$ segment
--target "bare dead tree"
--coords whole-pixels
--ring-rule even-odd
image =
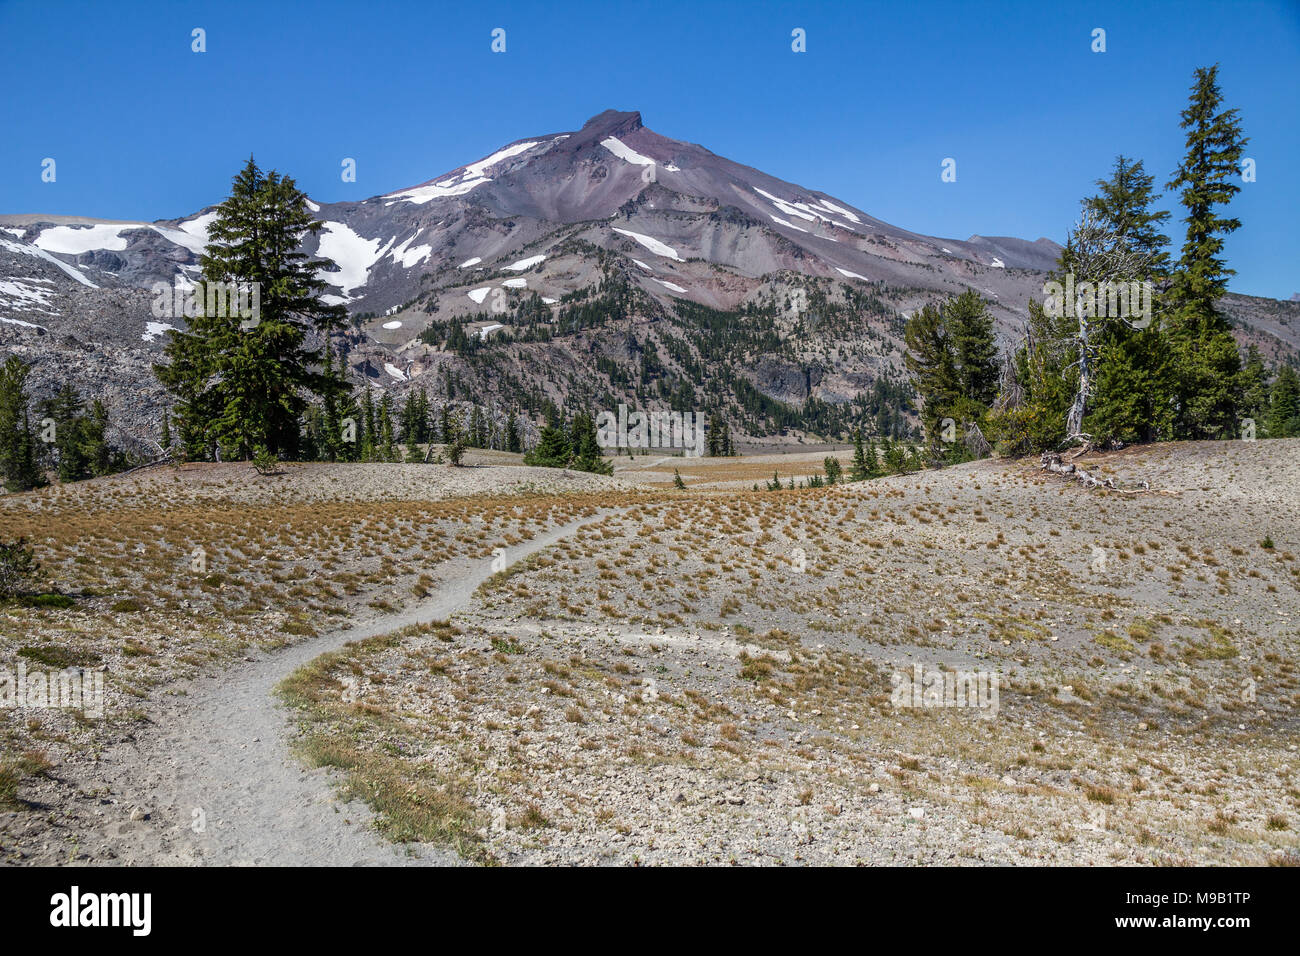
[[[1024,402],[1024,390],[1016,370],[1015,357],[1022,350],[1027,354],[1032,354],[1033,340],[1032,329],[1026,324],[1024,333],[1018,342],[1003,352],[999,372],[998,393],[993,405],[994,412],[1001,413],[1021,407]]]
[[[991,454],[992,447],[975,421],[967,421],[963,439],[964,445],[968,453],[977,458],[984,458]]]
[[[1136,495],[1153,491],[1145,479],[1137,483],[1136,487],[1121,488],[1113,478],[1103,478],[1077,465],[1071,461],[1064,461],[1060,454],[1048,452],[1041,455],[1041,469],[1069,480],[1078,482],[1085,488],[1111,491],[1124,495]],[[1159,494],[1171,494],[1166,491],[1160,491]]]
[[[1150,274],[1150,256],[1130,247],[1127,241],[1101,225],[1092,210],[1085,210],[1081,219],[1066,241],[1066,283],[1049,282],[1044,293],[1053,288],[1046,307],[1049,315],[1075,320],[1072,344],[1078,356],[1072,366],[1079,368],[1079,381],[1067,416],[1065,445],[1081,442],[1088,448],[1092,438],[1081,430],[1094,387],[1103,330],[1108,323],[1121,322],[1134,329],[1144,328],[1150,323],[1154,296],[1150,282],[1135,280]]]

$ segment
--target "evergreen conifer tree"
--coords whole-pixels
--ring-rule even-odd
[[[860,426],[853,431],[854,452],[852,465],[850,473],[850,480],[854,482],[865,480],[869,477],[861,430]]]
[[[234,180],[230,196],[220,205],[208,231],[209,241],[201,261],[203,280],[194,296],[198,314],[187,318],[187,329],[168,331],[167,363],[154,366],[157,376],[174,398],[174,411],[188,457],[207,458],[217,446],[232,456],[248,458],[259,445],[283,457],[295,455],[308,395],[332,388],[318,369],[322,356],[307,346],[307,333],[313,328],[327,337],[342,322],[346,310],[319,301],[326,284],[316,275],[328,262],[312,260],[298,250],[304,237],[323,228],[310,216],[306,197],[291,179],[274,172],[264,173],[251,158]],[[246,294],[245,311],[251,311],[256,289],[257,314],[245,317],[223,294],[211,294],[232,284]]]
[[[1218,213],[1241,189],[1236,183],[1247,138],[1243,137],[1237,109],[1223,109],[1217,66],[1197,69],[1188,107],[1182,112],[1181,126],[1186,132],[1186,156],[1166,188],[1178,189],[1185,212],[1186,235],[1168,293],[1171,353],[1176,377],[1177,438],[1227,437],[1235,433],[1239,387],[1240,357],[1227,320],[1216,306],[1233,272],[1221,258],[1226,237],[1240,227],[1240,221]]]
[[[0,477],[9,491],[24,491],[44,484],[44,479],[37,461],[36,436],[32,428],[25,383],[31,368],[15,356],[10,355],[0,369]]]
[[[1300,437],[1300,377],[1290,365],[1282,365],[1272,386],[1269,406],[1266,419],[1266,427],[1268,438]]]

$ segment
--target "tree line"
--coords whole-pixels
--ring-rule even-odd
[[[22,491],[46,485],[48,471],[55,471],[63,482],[112,474],[136,463],[137,459],[114,446],[107,435],[111,425],[106,407],[98,398],[87,404],[74,385],[66,384],[50,399],[34,404],[26,388],[31,367],[16,356],[10,356],[0,368],[0,480],[8,491]]]
[[[1153,208],[1160,196],[1142,161],[1119,155],[1109,178],[1097,181],[1098,192],[1082,201],[1082,217],[1069,236],[1041,300],[1032,299],[1024,332],[1011,348],[998,352],[987,302],[972,291],[922,309],[905,324],[907,366],[924,407],[921,413],[927,456],[932,462],[953,461],[988,453],[1021,454],[1079,444],[1103,448],[1136,442],[1300,435],[1300,382],[1289,363],[1269,370],[1253,346],[1243,361],[1228,319],[1217,305],[1233,273],[1222,257],[1225,239],[1242,225],[1225,210],[1241,187],[1236,183],[1246,143],[1237,109],[1224,109],[1216,66],[1196,70],[1187,108],[1180,113],[1187,153],[1164,188],[1177,191],[1184,211],[1185,237],[1175,260],[1167,249],[1171,240],[1160,230],[1171,213]]]

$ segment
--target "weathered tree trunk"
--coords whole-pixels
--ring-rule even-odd
[[[154,467],[158,465],[171,463],[175,460],[172,455],[168,454],[163,457],[131,468],[121,472],[117,473],[117,476],[124,476],[129,475],[135,472]]]
[[[1041,458],[1042,469],[1079,482],[1086,488],[1104,488],[1110,490],[1116,490],[1116,485],[1113,478],[1100,478],[1070,462],[1066,463],[1062,462],[1061,456],[1054,453],[1044,453]]]
[[[1178,496],[1179,492],[1166,490],[1152,491],[1148,482],[1143,479],[1135,488],[1119,488],[1113,478],[1102,478],[1077,466],[1073,462],[1063,461],[1061,455],[1054,453],[1044,453],[1041,457],[1041,468],[1072,481],[1077,481],[1085,487],[1090,489],[1097,488],[1123,495],[1132,495],[1150,493]]]
[[[1091,323],[1088,316],[1079,316],[1079,329],[1078,333],[1080,377],[1076,393],[1067,417],[1066,430],[1067,442],[1082,436],[1082,425],[1092,387],[1092,370],[1090,337],[1091,333]],[[1079,311],[1076,304],[1075,311]]]

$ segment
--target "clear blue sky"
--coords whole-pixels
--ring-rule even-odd
[[[1178,120],[1195,67],[1219,62],[1226,102],[1240,108],[1259,175],[1232,206],[1244,225],[1227,246],[1236,291],[1281,297],[1300,291],[1300,1],[1271,2],[856,2],[828,3],[594,2],[472,3],[410,2],[86,2],[0,0],[0,210],[148,220],[185,216],[221,198],[246,155],[289,174],[320,201],[359,199],[424,181],[525,136],[573,129],[602,109],[640,110],[648,127],[849,202],[888,222],[923,233],[963,239],[973,234],[1063,238],[1084,197],[1120,151],[1143,160],[1163,185],[1183,152]],[[792,53],[790,33],[797,26],[807,31],[807,53]],[[357,159],[357,183],[340,181],[341,158]],[[957,159],[957,183],[941,183],[940,162]],[[57,159],[57,183],[40,182],[44,157]],[[207,53],[190,52],[193,27],[206,29]],[[490,31],[505,28],[507,53],[492,54]],[[1090,51],[1095,27],[1106,29],[1107,52]]]

